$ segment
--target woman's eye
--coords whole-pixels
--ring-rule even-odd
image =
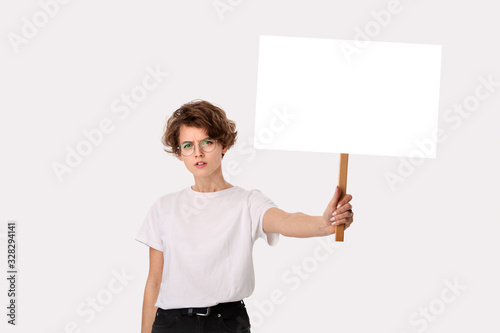
[[[189,148],[190,144],[186,144],[182,147],[185,148]]]
[[[202,145],[209,145],[213,142],[209,140],[208,140],[204,140],[202,143]]]

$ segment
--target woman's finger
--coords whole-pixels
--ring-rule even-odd
[[[349,203],[348,203],[336,209],[332,214],[332,216],[338,215],[346,212],[352,209],[352,205]]]
[[[337,225],[349,223],[351,223],[353,222],[351,217],[346,217],[348,218],[335,218],[332,222],[332,226],[333,224]]]
[[[339,220],[347,218],[352,218],[353,216],[353,212],[349,211],[342,213],[333,215],[332,218],[336,219],[334,220]]]
[[[337,207],[342,206],[351,201],[352,199],[352,195],[348,194],[346,194],[339,202],[337,205]]]

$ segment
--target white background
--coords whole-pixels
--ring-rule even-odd
[[[338,154],[267,151],[248,152],[253,140],[259,34],[348,39],[377,21],[371,13],[388,9],[388,1],[231,1],[233,8],[220,18],[211,1],[72,1],[65,5],[16,52],[8,37],[11,32],[21,35],[25,21],[42,10],[38,1],[1,1],[0,106],[0,231],[2,276],[6,276],[6,229],[8,220],[17,220],[18,262],[17,327],[6,324],[7,279],[0,279],[1,331],[61,333],[73,322],[81,332],[140,332],[142,301],[148,266],[148,248],[134,239],[150,205],[161,195],[193,185],[193,178],[181,162],[162,151],[160,140],[165,120],[179,105],[199,97],[222,106],[238,126],[238,143],[226,156],[222,165],[234,160],[241,167],[237,173],[225,171],[226,180],[247,189],[258,188],[285,211],[321,215],[332,196],[337,181]],[[420,332],[460,332],[490,332],[499,330],[500,290],[498,286],[499,185],[498,130],[499,86],[472,111],[459,116],[446,110],[473,98],[480,76],[500,82],[497,3],[489,1],[403,1],[399,4],[400,10],[370,40],[443,45],[439,126],[447,136],[438,146],[437,157],[405,171],[408,161],[395,157],[355,156],[350,157],[348,191],[354,198],[355,224],[345,232],[345,243],[330,245],[333,251],[324,262],[313,261],[318,239],[282,238],[275,248],[260,241],[255,244],[256,290],[246,302],[255,332]],[[115,128],[60,183],[51,167],[54,162],[64,163],[68,146],[74,148],[85,139],[81,131],[95,129],[105,117],[111,120]],[[111,103],[142,83],[148,67],[158,67],[170,75],[122,120],[112,110]],[[311,271],[296,290],[284,279],[293,267],[305,265]],[[112,295],[108,289],[116,271],[134,277]],[[449,304],[440,301],[442,293],[451,298],[445,280],[465,286]],[[91,318],[87,299],[113,295]],[[282,303],[269,306],[273,289],[283,291]],[[402,180],[390,186],[385,174],[405,174]],[[419,311],[430,306],[437,315],[425,321]]]

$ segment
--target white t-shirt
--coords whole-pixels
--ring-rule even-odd
[[[161,286],[155,306],[164,309],[192,307],[208,307],[224,302],[236,301],[250,296],[254,290],[255,280],[252,254],[254,242],[259,238],[263,238],[271,246],[276,245],[279,239],[279,233],[265,233],[262,228],[263,215],[269,208],[278,207],[257,189],[248,191],[236,185],[231,188],[215,192],[198,192],[189,187],[183,190],[160,197],[150,208],[138,234],[136,240],[164,253],[164,263]]]

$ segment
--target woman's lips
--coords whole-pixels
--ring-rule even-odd
[[[200,168],[202,168],[206,166],[208,164],[204,162],[205,163],[200,165],[196,164],[195,167]]]

